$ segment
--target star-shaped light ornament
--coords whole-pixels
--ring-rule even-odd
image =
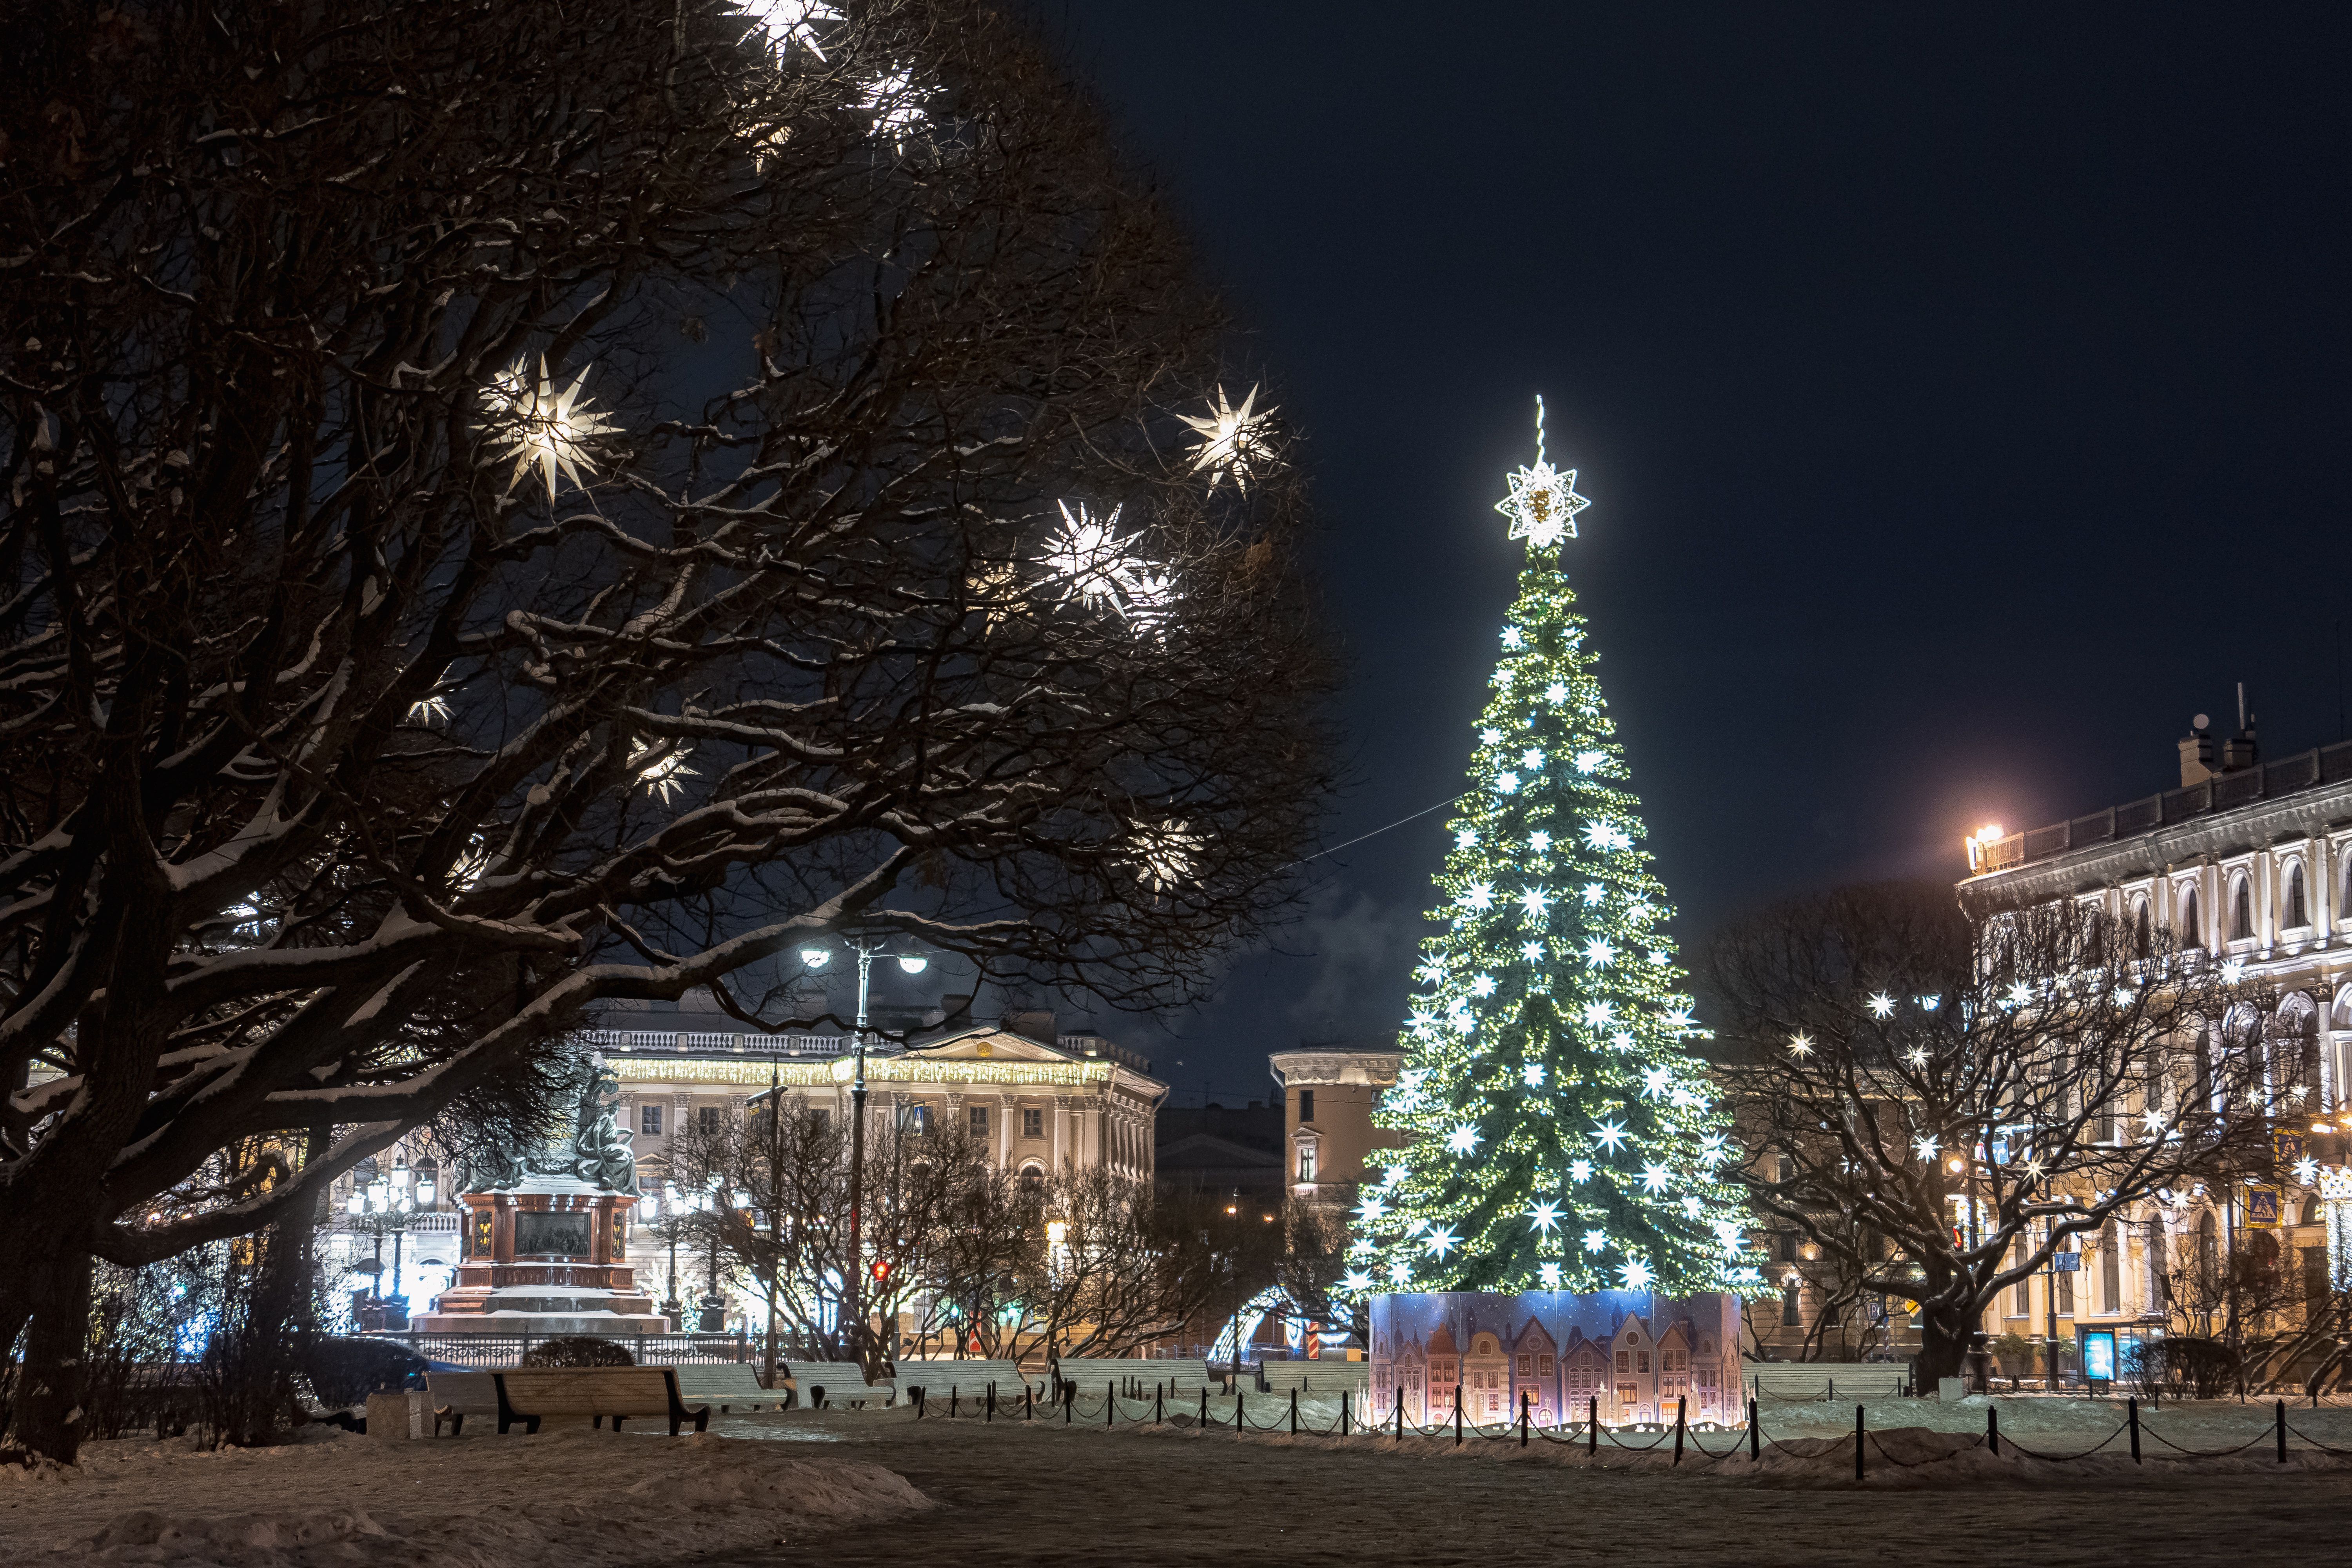
[[[825,59],[813,24],[819,22],[836,22],[844,19],[841,11],[818,0],[737,0],[737,9],[753,26],[743,36],[748,39],[755,32],[764,35],[769,48],[780,58],[796,44],[808,49],[820,62]]]
[[[1254,409],[1259,388],[1254,384],[1238,410],[1230,405],[1221,384],[1216,389],[1216,401],[1202,416],[1179,416],[1182,421],[1202,438],[1192,463],[1192,472],[1209,471],[1212,490],[1229,473],[1244,494],[1251,477],[1265,472],[1275,458],[1267,431],[1274,406],[1261,412]]]
[[[603,412],[587,405],[580,396],[590,372],[584,367],[569,388],[559,391],[551,381],[543,355],[534,377],[521,362],[493,380],[488,391],[488,424],[500,446],[499,456],[511,456],[514,465],[506,491],[509,495],[533,468],[541,469],[551,502],[555,499],[559,471],[580,489],[598,472],[591,447],[597,437],[619,433],[622,427],[604,422]]]
[[[1495,509],[1512,520],[1508,538],[1528,538],[1536,548],[1549,548],[1566,537],[1576,537],[1575,516],[1591,503],[1573,489],[1576,470],[1557,470],[1544,458],[1543,401],[1537,397],[1538,457],[1535,463],[1507,477],[1508,494]]]
[[[921,101],[927,93],[917,86],[910,73],[902,69],[880,73],[862,88],[858,107],[871,116],[876,135],[889,141],[895,149],[903,150],[905,142],[926,126],[929,118]]]
[[[1172,821],[1133,830],[1131,863],[1135,874],[1155,891],[1164,893],[1189,881],[1203,839],[1183,823]]]

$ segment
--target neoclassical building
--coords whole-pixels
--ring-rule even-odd
[[[2163,927],[2281,997],[2271,1026],[2273,1077],[2302,1095],[2286,1132],[2326,1165],[2343,1163],[2343,1136],[2352,1126],[2352,743],[2324,747],[2266,763],[2259,759],[2251,730],[2217,745],[2201,722],[2179,745],[2180,787],[2046,826],[2007,835],[1991,828],[1969,840],[1970,875],[1957,886],[1961,904],[1974,916],[2068,899],[2092,905],[2127,929]],[[2062,1343],[2098,1330],[2116,1331],[2119,1343],[2162,1327],[2165,1262],[2189,1247],[2274,1251],[2280,1265],[2324,1279],[2330,1267],[2319,1194],[2282,1169],[2277,1183],[2191,1195],[2176,1208],[2151,1205],[2089,1242],[2074,1270],[2052,1270],[2005,1292],[1983,1327],[2040,1340],[2055,1316]]]
[[[1016,1015],[995,1024],[976,1024],[936,1009],[908,1047],[869,1047],[866,1066],[868,1125],[965,1130],[1003,1166],[1042,1178],[1066,1163],[1083,1170],[1102,1166],[1129,1180],[1152,1180],[1155,1119],[1169,1088],[1150,1075],[1146,1060],[1095,1034],[1055,1034],[1050,1014]],[[854,1067],[849,1037],[837,1035],[751,1035],[705,1028],[617,1029],[607,1026],[586,1036],[620,1080],[622,1123],[632,1133],[641,1190],[655,1191],[668,1170],[670,1144],[688,1125],[717,1127],[775,1083],[801,1103],[845,1120],[849,1113]],[[598,1022],[717,1023],[717,1016],[655,1015],[640,1019],[609,1013]]]

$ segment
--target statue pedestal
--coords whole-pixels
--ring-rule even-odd
[[[415,1327],[423,1332],[629,1335],[674,1332],[671,1320],[655,1311],[653,1298],[636,1289],[634,1268],[625,1262],[627,1215],[637,1198],[565,1175],[532,1173],[513,1188],[461,1194],[458,1200],[466,1211],[457,1285],[434,1300],[432,1310],[415,1317]]]

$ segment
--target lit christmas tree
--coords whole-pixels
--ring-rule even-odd
[[[1717,1170],[1727,1159],[1727,1125],[1685,1043],[1697,1033],[1666,926],[1671,909],[1639,843],[1643,826],[1559,554],[1587,501],[1544,459],[1539,399],[1537,462],[1513,475],[1501,510],[1530,547],[1471,763],[1470,784],[1437,885],[1444,931],[1424,942],[1399,1085],[1385,1096],[1376,1121],[1404,1134],[1380,1183],[1366,1187],[1345,1288],[1354,1292],[1631,1289],[1673,1295],[1756,1289],[1759,1271],[1743,1261],[1744,1207]]]

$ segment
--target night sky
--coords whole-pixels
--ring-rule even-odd
[[[2245,680],[2268,756],[2337,740],[2344,469],[2352,12],[2344,7],[1708,7],[1120,0],[1056,13],[1051,26],[1186,218],[1266,366],[1328,521],[1319,562],[1331,620],[1349,656],[1348,788],[1325,842],[1348,839],[1458,792],[1521,552],[1493,509],[1506,469],[1531,459],[1531,394],[1547,396],[1552,451],[1593,502],[1568,554],[1685,942],[1759,900],[1848,879],[1960,873],[1962,835],[1982,822],[2033,826],[2178,784],[2175,742],[2198,710],[2230,722]],[[1442,837],[1443,812],[1328,858],[1291,952],[1242,958],[1196,1014],[1102,1025],[1150,1055],[1184,1100],[1266,1094],[1265,1052],[1299,1043],[1392,1039]]]

